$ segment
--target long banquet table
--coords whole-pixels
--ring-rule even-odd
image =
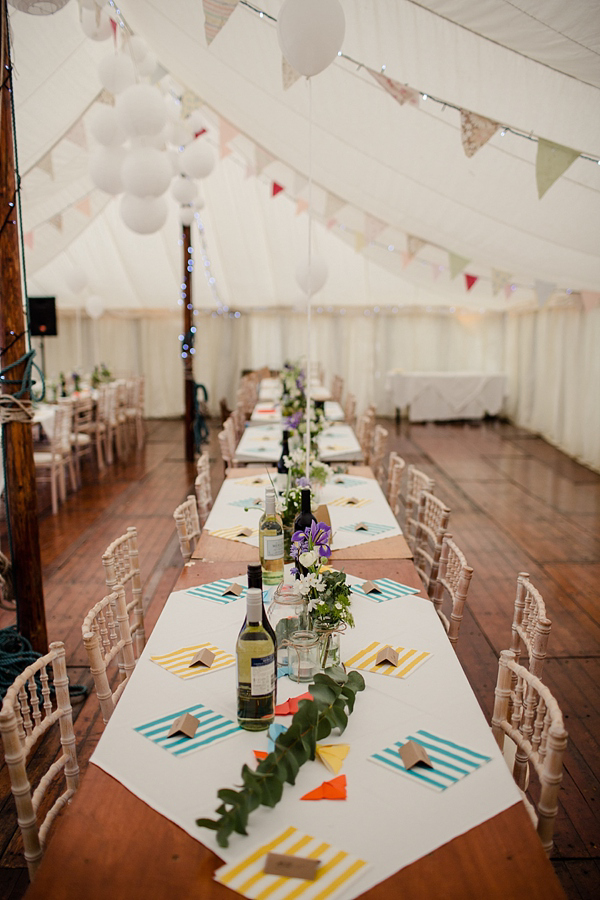
[[[410,422],[470,419],[483,418],[486,414],[497,415],[501,411],[506,390],[506,375],[499,373],[471,372],[406,372],[398,370],[389,372],[386,381],[386,388],[397,411],[407,407]]]
[[[234,454],[234,464],[247,463],[259,463],[263,461],[268,464],[276,463],[280,459],[282,436],[282,425],[273,423],[264,425],[247,425]],[[327,426],[318,437],[319,459],[329,464],[344,462],[361,462],[363,458],[361,447],[351,427],[347,424],[335,422]]]

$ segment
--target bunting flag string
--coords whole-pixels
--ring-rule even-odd
[[[461,130],[461,139],[464,151],[467,157],[472,157],[495,133],[499,127],[499,123],[469,111],[462,109],[460,110]]]
[[[541,199],[547,191],[555,182],[581,154],[576,150],[539,138],[536,160],[536,179],[539,199]]]
[[[203,0],[203,5],[205,20],[205,35],[208,47],[227,22],[238,4],[238,0]]]

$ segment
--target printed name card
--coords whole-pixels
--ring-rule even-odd
[[[425,748],[420,744],[411,740],[409,740],[399,747],[399,753],[406,769],[409,770],[419,763],[433,769],[433,765]]]
[[[207,648],[204,648],[196,653],[189,664],[189,668],[196,666],[202,666],[210,668],[215,659],[215,654]]]
[[[375,593],[381,593],[380,588],[372,581],[365,581],[361,586],[363,591],[368,594]]]
[[[231,583],[227,588],[223,590],[223,596],[233,595],[234,596],[240,596],[243,590],[243,587],[237,583]]]
[[[355,525],[354,531],[368,531],[368,526],[365,522],[360,522]]]
[[[269,852],[266,858],[263,871],[267,874],[289,877],[293,877],[313,881],[316,877],[320,860],[292,855],[280,854]]]
[[[171,737],[177,734],[182,734],[187,737],[192,738],[194,737],[199,725],[199,720],[195,717],[188,713],[184,713],[174,721],[168,733],[167,737]]]
[[[394,666],[398,666],[398,652],[389,645],[385,645],[378,653],[376,659],[376,664],[388,663]]]

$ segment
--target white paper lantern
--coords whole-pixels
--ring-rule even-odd
[[[9,0],[9,4],[16,9],[23,12],[34,15],[52,15],[67,4],[70,0]]]
[[[131,194],[123,194],[120,205],[120,212],[123,222],[133,231],[139,234],[150,234],[160,230],[166,221],[168,212],[167,204],[164,197],[153,198],[147,197],[141,198]]]
[[[199,109],[194,109],[185,120],[185,124],[194,135],[195,137],[200,131],[207,130],[207,124],[202,113]]]
[[[131,35],[127,40],[124,47],[124,51],[128,53],[132,58],[135,64],[138,65],[144,60],[148,52],[148,46],[145,40],[141,37],[137,35]]]
[[[180,120],[175,121],[170,121],[168,128],[168,139],[174,146],[186,146],[194,140],[194,136],[187,126]]]
[[[327,266],[324,260],[312,253],[311,260],[310,271],[307,257],[298,266],[296,272],[296,278],[297,282],[304,293],[314,295],[325,285],[328,275],[328,271]]]
[[[126,138],[126,134],[120,125],[113,107],[102,104],[97,104],[92,111],[89,118],[89,125],[92,136],[100,143],[106,146],[117,146],[123,143]]]
[[[181,204],[191,204],[196,198],[198,194],[198,187],[194,181],[183,175],[175,177],[172,183],[171,192],[174,198]]]
[[[112,28],[110,18],[104,10],[93,11],[85,8],[81,10],[81,26],[84,34],[89,38],[98,42],[108,40],[112,35]]]
[[[215,156],[210,146],[202,138],[198,138],[188,145],[181,155],[181,169],[183,173],[195,178],[203,178],[209,175],[213,170],[215,163]]]
[[[137,63],[138,73],[141,76],[152,76],[156,70],[157,64],[157,57],[152,51],[148,50],[144,58]]]
[[[86,9],[91,10],[105,6],[108,0],[78,0],[80,6]]]
[[[130,136],[137,136],[156,135],[162,130],[166,123],[167,116],[162,97],[158,88],[145,84],[134,84],[126,89],[118,96],[115,108],[118,119],[121,125]]]
[[[189,226],[193,223],[196,211],[194,206],[189,205],[185,205],[180,207],[179,215],[181,224],[185,226]]]
[[[121,175],[121,168],[125,158],[125,150],[121,147],[101,147],[94,150],[90,158],[89,169],[89,174],[95,186],[110,194],[119,194],[123,189]]]
[[[194,202],[194,207],[196,211],[201,211],[205,206],[205,201],[200,192],[199,190],[198,196]]]
[[[75,294],[79,293],[87,286],[88,280],[87,275],[81,267],[75,266],[67,272],[65,279],[68,287],[71,292]]]
[[[164,193],[168,188],[172,178],[172,174],[170,162],[164,153],[152,147],[136,147],[127,151],[121,170],[121,176],[124,191],[139,197],[151,196],[157,197]]]
[[[281,50],[285,58],[296,71],[308,77],[318,74],[326,68],[335,58],[342,45],[345,31],[345,16],[338,0],[285,0],[278,13],[277,26],[277,34]]]
[[[133,63],[129,56],[121,52],[103,58],[98,65],[98,74],[103,87],[109,92],[113,94],[118,94],[135,83],[135,71]]]
[[[105,309],[103,299],[97,295],[92,295],[86,300],[85,309],[88,315],[93,319],[99,319],[103,314]]]
[[[168,158],[172,169],[172,175],[180,175],[181,173],[180,161],[181,157],[181,152],[173,149],[170,149],[165,152]]]

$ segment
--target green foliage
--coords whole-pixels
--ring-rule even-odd
[[[341,624],[354,627],[354,619],[350,609],[351,603],[351,588],[346,582],[346,573],[338,571],[328,571],[320,574],[325,586],[325,590],[316,594],[316,602],[313,603],[310,615],[313,624],[326,628],[334,628]]]
[[[274,807],[281,799],[285,782],[294,784],[300,767],[308,760],[315,760],[317,741],[327,738],[335,727],[342,733],[348,724],[348,716],[353,710],[357,692],[364,690],[365,684],[362,675],[355,670],[347,674],[340,668],[333,668],[316,675],[309,689],[313,699],[300,700],[298,711],[294,716],[288,729],[275,740],[275,749],[253,770],[245,764],[241,773],[243,785],[239,790],[226,788],[218,790],[217,795],[222,804],[216,810],[219,819],[203,818],[196,820],[196,825],[216,831],[218,846],[227,847],[230,834],[234,832],[245,835],[250,813],[260,805]]]

